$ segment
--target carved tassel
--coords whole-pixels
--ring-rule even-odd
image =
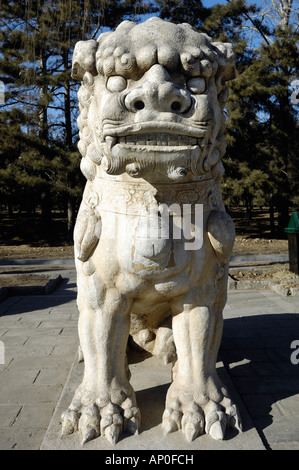
[[[96,247],[98,243],[101,230],[101,219],[98,218],[92,210],[83,210],[78,217],[75,229],[75,240],[76,244],[77,258],[82,261],[86,261],[90,256]]]

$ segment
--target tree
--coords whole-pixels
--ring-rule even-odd
[[[146,12],[148,7],[141,2],[93,0],[60,0],[56,2],[48,0],[1,1],[0,34],[0,78],[6,85],[6,102],[2,109],[3,118],[0,122],[0,139],[7,139],[7,122],[10,130],[14,128],[15,109],[22,113],[22,123],[18,128],[21,137],[22,144],[17,153],[10,154],[10,171],[5,164],[6,160],[2,152],[2,176],[8,178],[6,201],[9,196],[11,181],[10,172],[13,167],[16,177],[15,185],[22,187],[23,194],[26,187],[32,195],[32,199],[41,202],[43,214],[48,224],[53,204],[67,204],[69,218],[68,231],[71,235],[74,219],[74,211],[82,186],[79,169],[80,157],[76,147],[78,136],[76,121],[78,112],[76,94],[79,85],[72,81],[70,74],[73,49],[77,41],[95,36],[106,27],[112,27],[129,15],[134,16]]]
[[[268,16],[270,12],[269,5],[263,16],[264,22],[260,19],[256,31],[261,42],[258,47],[251,49],[252,61],[243,68],[239,68],[239,73],[236,79],[231,83],[231,94],[228,106],[227,138],[230,143],[226,157],[231,178],[238,177],[240,186],[245,188],[249,181],[240,177],[231,161],[237,161],[241,165],[247,161],[253,174],[257,170],[262,172],[264,182],[263,198],[259,197],[260,203],[269,206],[270,210],[271,232],[274,233],[274,208],[278,210],[278,230],[281,234],[288,223],[290,205],[298,203],[298,108],[291,103],[290,96],[290,85],[298,70],[298,33],[293,25],[286,24],[294,12],[291,8],[292,2],[288,1],[289,8],[287,12],[282,6],[280,11],[279,22],[274,24],[272,14],[270,23]],[[230,195],[229,200],[234,196],[233,185],[227,184],[225,193]],[[252,179],[251,194],[258,190],[257,182]],[[261,34],[261,25],[265,28]]]
[[[212,37],[219,40],[231,40],[237,43],[240,39],[240,27],[243,22],[243,15],[256,13],[257,10],[255,6],[248,6],[244,0],[235,0],[224,5],[219,5],[209,8],[203,6],[202,1],[188,0],[174,0],[170,1],[162,0],[156,0],[156,3],[159,7],[159,14],[161,18],[170,20],[176,23],[181,23],[186,22],[195,27],[198,31],[206,33]]]
[[[159,16],[163,19],[170,20],[176,23],[181,23],[185,22],[190,24],[196,28],[200,30],[203,20],[208,16],[210,9],[203,7],[201,0],[185,0],[187,1],[179,0],[173,0],[169,1],[163,0],[156,0],[156,4],[158,5],[159,12]]]

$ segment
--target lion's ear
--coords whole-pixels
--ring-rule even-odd
[[[98,41],[91,39],[92,40],[80,41],[76,44],[74,51],[72,63],[72,78],[76,80],[82,80],[85,72],[88,72],[95,76],[97,75],[96,64],[96,53],[99,45]]]
[[[213,42],[212,44],[216,50],[218,57],[218,74],[222,74],[226,81],[233,79],[236,75],[235,60],[235,52],[233,46],[229,43]]]

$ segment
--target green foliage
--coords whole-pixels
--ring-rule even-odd
[[[5,104],[0,106],[0,203],[29,209],[40,204],[45,194],[52,207],[76,206],[81,197],[83,180],[79,168],[80,156],[76,146],[78,138],[76,93],[79,85],[73,82],[70,75],[72,53],[75,43],[79,40],[95,37],[106,28],[115,27],[122,19],[141,20],[144,13],[153,12],[174,23],[187,22],[216,40],[233,42],[236,53],[237,77],[229,84],[231,90],[226,109],[227,118],[225,132],[228,145],[224,160],[226,175],[223,181],[223,192],[226,204],[245,204],[249,212],[254,205],[266,205],[279,211],[282,231],[289,215],[289,209],[298,207],[299,155],[298,120],[299,106],[290,101],[292,80],[299,79],[298,30],[287,17],[276,24],[266,21],[268,12],[261,1],[260,8],[244,0],[228,0],[226,4],[207,8],[198,0],[158,0],[152,4],[148,1],[84,0],[28,0],[14,1],[2,0],[0,18],[0,78],[5,84]],[[253,37],[248,36],[248,29],[253,30]]]
[[[299,59],[298,52],[298,34],[291,28],[285,30],[277,29],[272,43],[268,44],[263,43],[254,53],[245,67],[239,67],[238,77],[231,83],[231,92],[228,104],[228,119],[226,125],[226,136],[229,144],[226,159],[236,162],[235,166],[228,167],[230,178],[227,183],[226,193],[228,196],[227,203],[231,203],[235,197],[240,197],[241,188],[252,195],[253,204],[267,205],[276,207],[280,215],[278,228],[282,231],[288,220],[290,207],[295,207],[298,202],[299,155],[298,150],[298,110],[292,104],[290,100],[290,84],[298,72]],[[251,178],[251,182],[241,170],[245,163],[254,176],[260,170],[264,180],[262,194],[260,194],[260,179]],[[238,181],[238,186],[233,182],[234,178]]]
[[[185,22],[190,24],[196,28],[201,28],[202,23],[209,13],[209,9],[204,8],[201,1],[193,0],[170,0],[172,1],[157,0],[156,3],[158,6],[159,12],[159,16],[163,19],[170,20],[175,23],[183,23]]]
[[[71,80],[71,63],[74,46],[77,41],[88,39],[99,34],[104,28],[114,27],[124,18],[136,18],[140,15],[146,13],[150,5],[141,1],[89,0],[32,0],[10,1],[2,0],[0,18],[0,78],[5,84],[5,104],[0,106],[0,174],[2,182],[0,193],[0,203],[16,206],[22,209],[30,208],[40,204],[42,195],[47,204],[41,204],[49,217],[51,207],[76,207],[82,194],[83,180],[79,168],[80,156],[77,148],[78,132],[76,120],[78,113],[77,92],[79,85]]]

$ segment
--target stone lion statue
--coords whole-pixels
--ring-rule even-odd
[[[152,17],[140,25],[125,20],[114,31],[101,34],[98,39],[77,42],[73,57],[73,77],[83,82],[78,93],[80,114],[78,120],[80,134],[79,149],[82,156],[81,169],[87,180],[74,232],[75,255],[77,273],[80,345],[84,359],[84,377],[68,409],[63,414],[62,426],[64,435],[80,430],[83,443],[100,435],[104,436],[114,445],[122,432],[137,433],[140,426],[140,414],[130,379],[126,356],[128,340],[168,363],[173,362],[173,380],[168,390],[162,424],[165,434],[181,429],[186,438],[190,442],[205,431],[216,439],[222,439],[229,425],[241,430],[241,424],[237,409],[217,375],[216,360],[222,333],[222,314],[227,294],[228,264],[235,237],[233,222],[224,209],[219,180],[223,173],[221,158],[225,152],[225,142],[222,131],[224,120],[223,108],[226,102],[228,90],[226,82],[234,77],[234,53],[231,44],[213,42],[209,36],[195,32],[189,24],[177,25]],[[191,223],[189,232],[183,231],[185,218]]]

